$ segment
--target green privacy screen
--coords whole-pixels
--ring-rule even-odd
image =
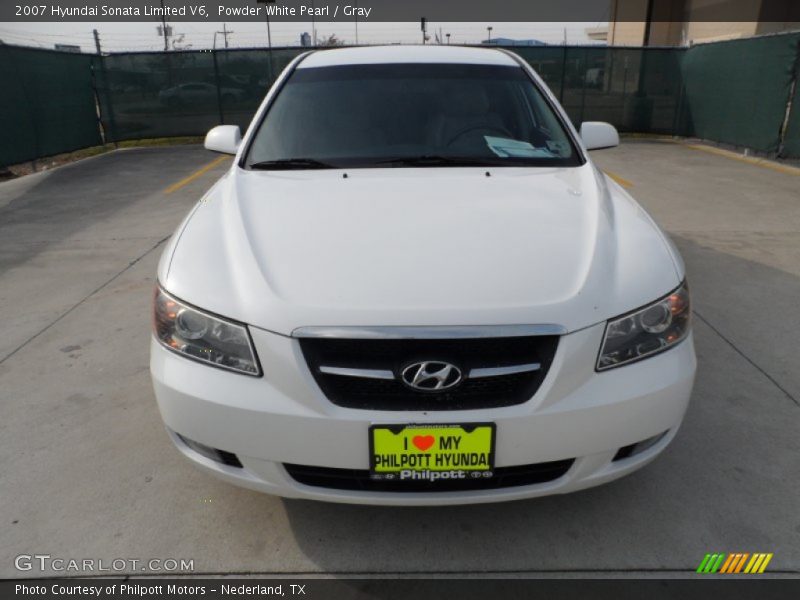
[[[246,127],[277,74],[303,50],[291,48],[237,50],[124,53],[100,57],[4,46],[0,45],[0,120],[6,133],[0,141],[0,166],[98,144],[100,140],[94,101],[96,91],[107,141],[112,141],[205,134],[209,128],[221,123]],[[800,59],[800,34],[785,34],[682,48],[626,48],[551,46],[509,48],[532,65],[552,90],[576,125],[587,120],[609,121],[621,131],[699,137],[789,157],[800,157],[800,90],[796,91],[787,120],[787,111]]]
[[[273,50],[271,59],[268,51],[259,49],[226,51],[116,54],[103,58],[97,79],[99,96],[102,100],[104,123],[111,140],[202,134],[217,123],[236,124],[246,127],[275,77],[302,50],[290,48]],[[575,124],[587,120],[606,120],[622,130],[671,134],[676,130],[681,98],[680,63],[682,49],[626,49],[598,47],[514,47],[513,51],[533,65],[560,100]]]
[[[266,49],[243,50],[116,54],[98,59],[97,82],[104,123],[109,140],[120,140],[205,134],[208,129],[219,124],[235,124],[246,127],[274,79],[289,62],[300,53],[300,49],[274,49],[271,57]]]
[[[100,144],[101,140],[97,121],[90,56],[0,45],[0,129],[3,133],[0,143],[0,166],[8,165]]]
[[[623,132],[639,132],[673,134],[678,126],[677,120],[680,110],[681,94],[680,62],[684,49],[579,47],[515,47],[509,49],[518,54],[535,68],[562,104],[573,122],[578,127],[582,121],[595,120],[610,122]]]
[[[784,137],[783,142],[783,146],[780,151],[780,156],[800,158],[800,49],[799,47],[794,67],[794,77],[795,85],[792,91],[793,96]],[[800,40],[798,40],[798,46],[800,47]]]
[[[621,131],[699,137],[773,153],[781,146],[781,126],[785,118],[800,34],[781,35],[701,45],[690,48],[612,48],[597,46],[508,47],[533,66],[556,95],[576,126],[586,120],[608,121]],[[224,123],[246,127],[275,76],[303,50],[296,48],[281,48],[270,53],[262,49],[241,50],[118,54],[104,57],[96,79],[108,138],[118,140],[184,135],[201,135],[214,125]],[[799,157],[800,111],[794,110],[782,155]]]
[[[694,136],[732,144],[774,154],[779,148],[781,130],[784,120],[798,53],[800,34],[792,34],[700,45],[688,50],[683,60],[683,77],[685,88],[688,128]],[[794,156],[798,156],[797,127],[799,115],[795,111],[793,122],[795,126]]]

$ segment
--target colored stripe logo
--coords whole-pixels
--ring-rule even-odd
[[[764,573],[767,566],[773,557],[773,553],[707,553],[704,557],[696,571],[697,573],[710,574],[718,573],[723,574],[757,574]]]

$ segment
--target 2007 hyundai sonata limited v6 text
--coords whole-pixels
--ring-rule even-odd
[[[617,130],[605,123],[583,122],[579,135],[539,76],[514,54],[495,49],[420,46],[339,49],[304,53],[287,67],[268,94],[243,139],[237,126],[217,126],[206,136],[207,149],[236,155],[231,167],[190,212],[162,253],[155,293],[151,369],[158,405],[173,442],[191,462],[231,483],[282,496],[354,503],[423,505],[492,502],[574,491],[607,482],[640,468],[662,452],[676,434],[690,398],[696,366],[683,261],[670,241],[641,207],[592,163],[587,150],[618,145]]]

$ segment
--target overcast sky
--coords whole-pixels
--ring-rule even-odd
[[[84,52],[94,52],[92,29],[98,27],[103,51],[148,50],[163,50],[163,39],[157,35],[156,27],[160,22],[149,23],[46,23],[26,22],[20,23],[0,22],[0,40],[10,44],[27,45],[52,48],[56,43],[79,45]],[[433,43],[434,33],[451,34],[450,43],[476,43],[487,38],[487,26],[493,26],[492,38],[537,39],[547,43],[562,44],[565,36],[569,44],[589,43],[585,30],[605,23],[432,23],[427,28]],[[422,40],[419,23],[369,23],[358,21],[358,43],[418,43]],[[223,31],[223,22],[173,22],[174,40],[178,46],[196,49],[211,48],[214,41],[214,31]],[[252,22],[227,23],[227,29],[234,32],[228,35],[229,47],[258,47],[266,45],[266,23]],[[273,23],[271,27],[273,45],[299,45],[299,35],[305,31],[311,33],[311,23],[294,22],[290,23]],[[356,43],[355,23],[331,23],[317,22],[316,29],[319,39],[334,34],[346,43]],[[223,34],[217,34],[217,47],[224,46]]]

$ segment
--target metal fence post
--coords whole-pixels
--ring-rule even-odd
[[[684,131],[683,126],[683,111],[685,95],[685,84],[681,81],[678,98],[676,104],[673,118],[672,131],[672,137],[677,137],[683,134]]]
[[[794,61],[792,67],[792,73],[784,119],[781,126],[779,134],[779,139],[776,154],[777,157],[784,157],[786,136],[788,131],[792,116],[798,84],[798,77],[800,74],[800,38],[798,38],[796,45]]]
[[[220,123],[221,124],[225,124],[224,117],[224,111],[222,103],[222,97],[220,85],[220,77],[217,56],[218,51],[214,49],[212,52],[214,71],[217,101]]]
[[[584,47],[583,74],[581,78],[581,88],[582,92],[581,101],[581,107],[580,120],[581,124],[584,120],[585,114],[586,86],[586,78],[588,67],[588,48]],[[579,73],[581,71],[579,68]]]
[[[101,55],[97,55],[96,60],[100,61],[100,69],[101,83],[98,87],[95,76],[91,79],[94,86],[94,92],[97,99],[99,110],[99,116],[102,126],[102,119],[104,103],[108,117],[109,131],[103,130],[102,135],[104,142],[113,142],[115,148],[118,148],[119,135],[117,129],[106,65],[105,61],[106,57]],[[91,63],[94,64],[94,56]]]
[[[102,145],[106,146],[107,140],[104,124],[103,126],[103,112],[100,98],[98,92],[95,58],[90,59],[91,83],[92,91],[95,102],[95,106],[97,118],[97,123]]]

